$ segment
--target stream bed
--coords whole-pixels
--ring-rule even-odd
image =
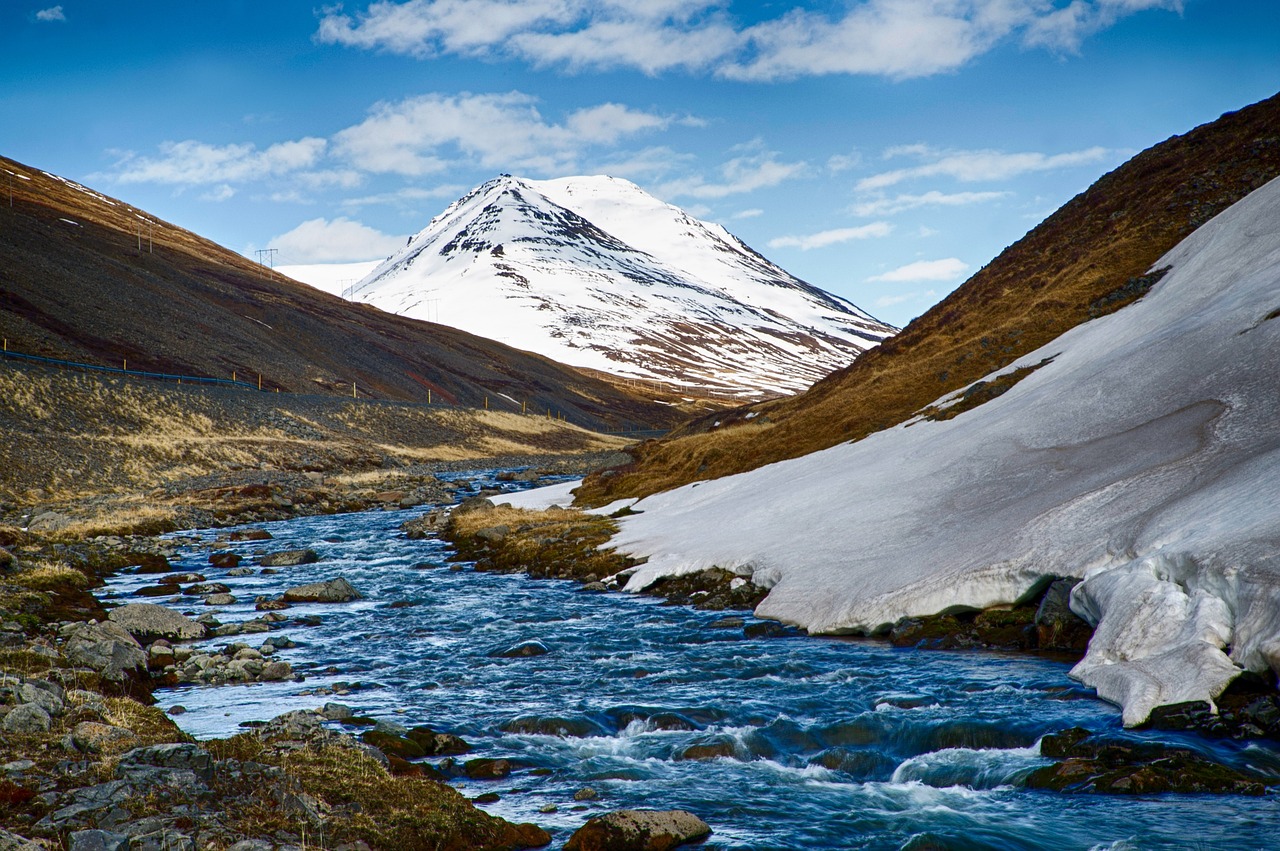
[[[295,605],[273,636],[288,636],[297,646],[276,653],[306,680],[157,690],[161,708],[185,707],[175,720],[196,738],[225,737],[283,712],[340,702],[359,714],[410,727],[422,724],[461,736],[474,747],[469,757],[506,757],[519,767],[506,779],[456,783],[468,797],[497,793],[485,810],[513,821],[531,821],[553,832],[557,849],[587,817],[622,808],[687,809],[714,827],[706,849],[1185,849],[1280,848],[1280,802],[1277,797],[1065,795],[1026,789],[1020,780],[1047,761],[1038,754],[1040,736],[1074,726],[1192,747],[1229,764],[1280,777],[1280,753],[1270,746],[1210,741],[1174,733],[1120,732],[1119,712],[1067,677],[1069,664],[1027,655],[899,649],[878,641],[794,636],[749,639],[727,616],[754,622],[748,613],[701,611],[641,596],[581,592],[575,583],[484,573],[449,563],[449,545],[437,540],[408,540],[398,527],[424,508],[304,518],[258,525],[275,539],[229,544],[250,566],[262,552],[309,547],[321,554],[321,562],[237,577],[209,565],[207,548],[184,549],[172,566],[227,584],[239,602],[215,609],[222,623],[254,619],[253,597],[344,575],[366,598],[352,603]],[[104,590],[104,600],[124,602],[156,577],[121,574]],[[548,653],[511,658],[498,654],[525,641],[541,641]],[[207,639],[198,646],[217,647],[239,640],[257,648],[267,634]],[[195,597],[169,604],[193,616],[214,610]],[[477,487],[494,484],[495,471],[463,475]],[[211,542],[230,529],[184,532]],[[596,791],[594,800],[574,800],[584,787]],[[318,625],[300,625],[296,618],[317,615]]]

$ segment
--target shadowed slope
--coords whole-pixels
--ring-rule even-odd
[[[906,420],[940,396],[966,386],[1094,316],[1120,309],[1150,287],[1149,267],[1189,233],[1280,173],[1280,94],[1154,146],[1096,182],[978,272],[952,294],[892,338],[798,396],[702,418],[665,441],[649,441],[638,448],[634,465],[590,477],[578,494],[579,502],[601,504],[619,497],[647,495],[698,480],[718,478],[863,437]]]
[[[439,402],[507,410],[556,411],[575,423],[595,428],[664,427],[675,419],[672,411],[545,358],[453,329],[387,314],[367,306],[354,305],[291,280],[203,238],[73,182],[0,157],[0,330],[11,349],[78,361],[151,370],[254,380],[261,373],[266,389],[351,395],[353,381],[363,396],[400,401]]]

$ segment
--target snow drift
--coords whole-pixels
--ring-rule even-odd
[[[630,577],[628,588],[640,589],[658,577],[719,564],[772,589],[756,613],[822,633],[877,632],[904,617],[1014,603],[1051,575],[1082,577],[1071,606],[1097,626],[1088,654],[1071,673],[1123,707],[1125,724],[1140,723],[1155,705],[1216,697],[1242,668],[1280,670],[1280,186],[1278,179],[1256,191],[1196,231],[1155,265],[1171,269],[1144,299],[1113,314],[1085,323],[999,372],[1046,363],[997,398],[947,421],[917,420],[861,440],[724,479],[702,482],[638,501],[613,542],[620,550],[649,560]]]

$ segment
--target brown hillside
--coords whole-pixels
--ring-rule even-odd
[[[552,411],[584,427],[618,429],[667,427],[679,416],[676,411],[547,359],[447,327],[394,316],[367,306],[352,304],[284,277],[210,241],[85,187],[0,157],[0,331],[10,349],[57,358],[134,369],[256,381],[261,374],[265,389],[351,396],[353,381],[363,398],[418,402],[448,403],[510,411]]]
[[[794,397],[707,418],[664,441],[650,441],[637,448],[635,464],[590,477],[578,493],[579,502],[598,505],[623,496],[643,496],[694,481],[733,474],[856,439],[903,422],[943,394],[960,389],[1094,316],[1120,308],[1142,294],[1152,282],[1142,277],[1161,256],[1200,225],[1280,173],[1280,99],[1278,95],[1154,146],[1105,176],[1060,209],[898,335]]]

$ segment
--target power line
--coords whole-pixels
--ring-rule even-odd
[[[275,248],[267,248],[263,249],[257,249],[256,251],[260,265],[266,265],[271,270],[270,277],[274,277],[273,271],[275,255],[279,250]],[[262,260],[265,254],[267,261]]]

